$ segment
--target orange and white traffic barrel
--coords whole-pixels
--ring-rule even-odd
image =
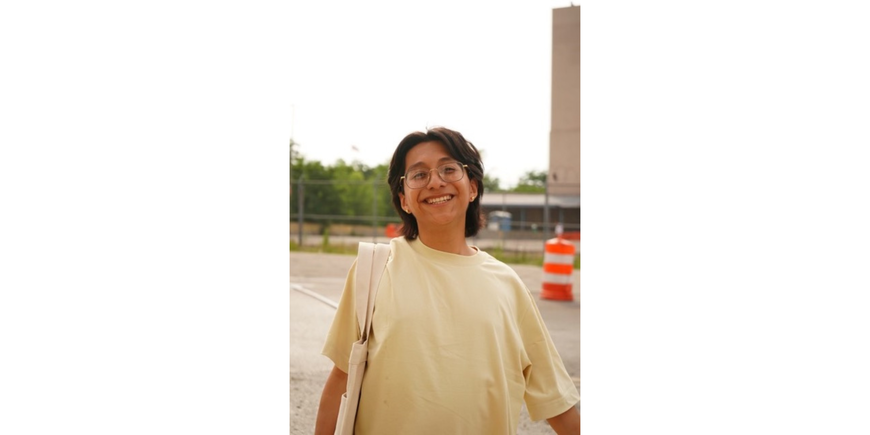
[[[545,245],[545,249],[543,269],[543,281],[541,294],[541,298],[545,299],[569,301],[573,301],[572,286],[572,278],[575,248],[572,243],[564,240],[560,236],[547,241]]]

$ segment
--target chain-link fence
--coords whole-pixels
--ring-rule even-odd
[[[390,238],[398,236],[397,228],[403,223],[392,206],[389,186],[382,180],[308,180],[300,177],[291,184],[290,207],[290,242],[299,246],[308,246],[328,243],[351,246],[362,240],[385,242]],[[486,222],[480,232],[471,242],[481,247],[493,246],[513,251],[539,252],[543,250],[543,242],[555,235],[557,225],[562,230],[565,238],[579,241],[580,229],[580,196],[553,196],[542,193],[485,192],[481,206]]]

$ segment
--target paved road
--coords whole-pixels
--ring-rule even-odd
[[[338,302],[347,272],[355,257],[347,255],[290,252],[290,360],[291,434],[312,434],[319,398],[325,379],[332,367],[331,361],[319,353],[335,311],[333,307],[324,301],[300,291],[299,287],[311,292],[328,301]],[[573,295],[575,300],[571,302],[542,300],[539,296],[543,271],[535,266],[516,265],[512,266],[537,298],[537,304],[569,374],[580,387],[580,285],[579,270],[573,273]],[[545,422],[532,422],[523,409],[518,435],[541,435],[554,433]]]

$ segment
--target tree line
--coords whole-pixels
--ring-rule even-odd
[[[316,160],[308,161],[301,157],[293,160],[291,167],[291,177],[290,214],[294,221],[300,210],[299,197],[301,193],[303,217],[308,221],[316,221],[327,224],[333,223],[366,224],[371,222],[372,216],[376,216],[381,223],[400,221],[391,205],[389,188],[386,184],[388,165],[384,164],[373,167],[357,162],[348,163],[340,159],[333,165],[327,166]],[[301,190],[299,183],[301,177]]]
[[[315,221],[328,225],[332,223],[363,224],[370,224],[374,215],[380,225],[401,222],[392,206],[389,188],[386,183],[389,165],[385,163],[372,167],[357,161],[349,163],[341,159],[328,166],[316,160],[306,160],[301,154],[291,157],[290,166],[291,184],[290,207],[291,220],[296,221],[300,209],[299,196],[301,192],[303,217],[307,221]],[[484,176],[484,188],[487,193],[506,192],[543,193],[546,180],[546,171],[528,171],[521,179],[517,186],[510,189],[502,189],[499,178]],[[300,192],[300,178],[302,183]]]

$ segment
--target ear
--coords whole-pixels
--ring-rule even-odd
[[[476,199],[478,195],[478,184],[476,180],[472,179],[470,179],[470,194],[471,198],[475,198]]]
[[[400,199],[400,204],[402,209],[405,210],[409,210],[409,208],[406,202],[405,195],[402,193],[398,193],[398,195]]]

